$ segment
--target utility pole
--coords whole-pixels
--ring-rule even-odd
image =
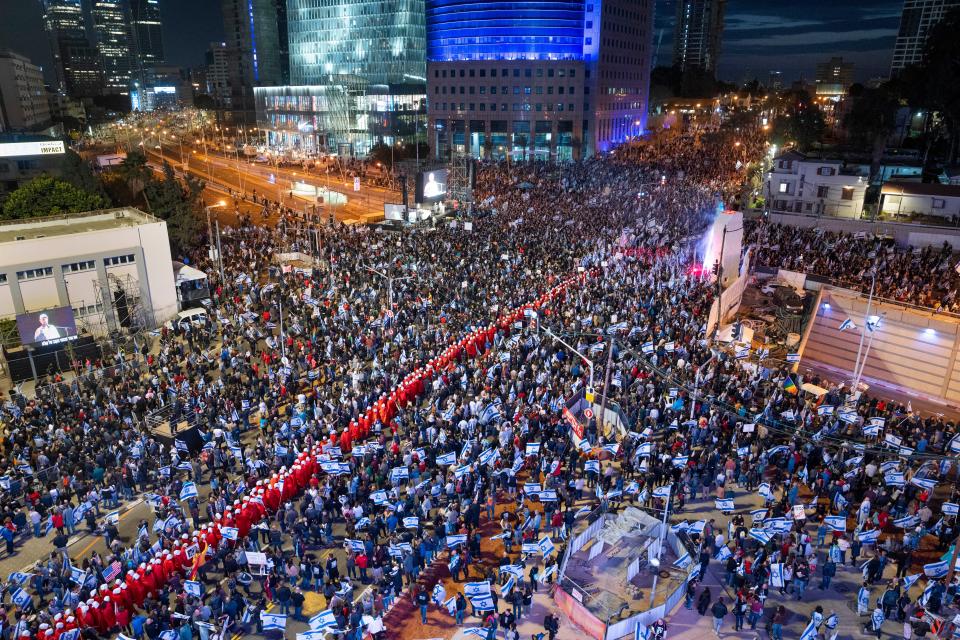
[[[669,509],[673,497],[671,484],[671,491],[664,503],[663,514],[660,531],[659,544],[657,551],[656,563],[652,587],[650,597],[650,608],[652,608],[655,600],[658,580],[660,570],[659,563],[663,548],[665,533],[666,532]]]
[[[599,412],[598,422],[599,428],[597,429],[605,435],[605,410],[607,402],[607,398],[609,391],[612,357],[615,339],[611,336],[608,351],[608,356],[605,368],[603,392]]]
[[[864,317],[863,323],[864,325],[861,329],[861,337],[859,343],[857,355],[855,361],[853,373],[854,377],[854,385],[853,392],[855,395],[859,393],[859,379],[858,372],[860,368],[860,361],[867,330],[866,326],[871,313],[872,302],[875,289],[876,265],[874,265],[871,280],[871,286],[868,298],[866,311]]]
[[[544,333],[556,341],[560,343],[575,353],[588,364],[589,372],[589,380],[588,385],[592,390],[594,381],[594,362],[568,343],[555,334],[548,328],[544,328]]]

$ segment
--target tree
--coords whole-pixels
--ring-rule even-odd
[[[871,154],[870,183],[872,184],[879,175],[883,153],[890,135],[894,132],[897,112],[900,106],[899,100],[890,84],[886,83],[876,88],[866,88],[860,87],[851,92],[852,105],[844,118],[844,125],[853,143],[870,150]]]
[[[71,149],[68,148],[64,156],[61,167],[61,179],[84,191],[104,195],[100,184],[91,170],[89,164],[84,161],[80,156]]]
[[[117,173],[127,184],[134,199],[144,189],[147,184],[153,177],[152,171],[148,165],[146,157],[141,150],[134,150],[129,152],[117,169]]]
[[[6,220],[20,219],[88,211],[109,207],[109,201],[101,195],[83,190],[65,181],[43,175],[28,182],[11,193],[3,205],[2,218]]]
[[[197,94],[194,98],[194,107],[203,110],[217,110],[217,104],[215,98],[207,94]]]
[[[789,91],[781,95],[778,113],[773,123],[771,135],[772,140],[781,147],[788,143],[794,143],[802,151],[810,149],[815,143],[819,141],[825,129],[825,120],[822,112],[811,99],[808,92],[800,90],[798,91]]]
[[[199,215],[202,203],[201,196],[205,185],[188,174],[182,183],[176,176],[173,169],[168,163],[164,163],[162,180],[150,179],[145,186],[144,193],[150,204],[152,214],[166,221],[168,234],[176,253],[184,253],[187,248],[197,245],[200,239],[202,223]]]

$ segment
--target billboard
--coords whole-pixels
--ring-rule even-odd
[[[77,332],[73,310],[69,307],[60,307],[16,315],[16,323],[22,345],[39,344],[43,346],[53,345],[77,339]]]
[[[384,203],[384,212],[385,220],[391,221],[403,221],[406,208],[403,204]]]
[[[59,154],[65,154],[65,146],[63,141],[55,140],[48,141],[26,142],[6,143],[0,144],[0,157],[12,157],[42,155]]]
[[[423,172],[418,174],[418,178],[416,184],[415,201],[418,203],[433,203],[442,201],[447,197],[448,179],[448,169],[438,169],[436,170]]]

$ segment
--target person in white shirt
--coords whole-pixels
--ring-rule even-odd
[[[40,324],[34,334],[34,341],[45,341],[61,338],[59,331],[56,327],[49,324],[49,319],[47,313],[41,313],[38,318]]]

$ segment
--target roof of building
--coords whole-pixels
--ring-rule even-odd
[[[927,196],[950,197],[960,197],[960,185],[951,185],[939,183],[923,183],[903,181],[888,181],[882,185],[881,194],[889,195]]]
[[[25,241],[48,237],[134,227],[159,222],[158,218],[137,209],[128,207],[122,208],[99,210],[87,212],[43,217],[23,220],[0,221],[0,243]]]

